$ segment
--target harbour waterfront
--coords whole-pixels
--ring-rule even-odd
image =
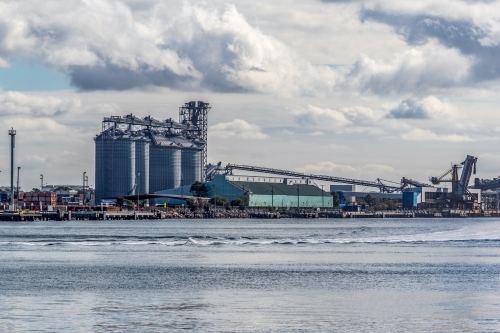
[[[437,331],[456,332],[500,332],[500,218],[431,219],[409,219],[299,219],[275,220],[243,219],[179,220],[28,222],[3,222],[0,232],[0,331],[148,332],[190,330],[204,332],[322,331],[421,332]]]

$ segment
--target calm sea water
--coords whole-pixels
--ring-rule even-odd
[[[191,330],[203,332],[500,332],[500,219],[483,219],[273,220],[187,220],[149,221],[0,223],[0,332],[170,332]]]

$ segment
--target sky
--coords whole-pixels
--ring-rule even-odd
[[[94,136],[99,133],[103,116],[133,114],[140,117],[177,118],[179,106],[193,99],[210,103],[208,162],[236,163],[367,180],[385,179],[397,182],[406,177],[425,182],[465,159],[467,154],[478,157],[477,178],[500,177],[500,155],[497,151],[500,134],[498,107],[500,100],[500,0],[417,0],[413,1],[373,0],[178,1],[174,0],[46,0],[43,7],[36,0],[2,0],[0,4],[0,133],[4,133],[0,163],[0,184],[10,184],[10,128],[17,130],[15,165],[21,167],[20,185],[26,189],[40,186],[40,173],[48,184],[80,184],[83,172],[87,172],[90,185],[94,184]]]

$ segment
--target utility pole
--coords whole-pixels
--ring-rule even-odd
[[[11,209],[14,210],[14,162],[14,158],[15,138],[16,132],[12,127],[10,131],[9,129],[9,134],[11,137]]]
[[[271,186],[272,190],[272,209],[274,206],[274,186]]]
[[[184,211],[184,197],[183,192],[184,194],[183,184],[184,186],[183,181],[183,174],[181,171],[181,179],[180,183],[181,189],[181,199],[182,211]]]
[[[299,190],[299,186],[301,185],[297,185],[297,209],[301,208],[300,207],[299,196],[300,195]]]
[[[217,203],[216,188],[216,184],[212,185],[214,186],[214,199],[215,209],[215,213],[217,210]]]
[[[21,167],[19,165],[17,168],[17,204],[19,208],[19,176]]]
[[[86,195],[86,191],[87,191],[89,187],[88,182],[88,176],[85,176],[85,185],[86,189],[84,199],[85,200]]]
[[[325,207],[324,204],[324,185],[321,185],[322,191],[322,208]]]
[[[83,186],[82,190],[83,194],[83,206],[85,206],[85,184],[86,176],[86,172],[83,172]]]

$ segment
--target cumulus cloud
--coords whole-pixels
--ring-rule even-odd
[[[47,0],[42,7],[34,0],[25,0],[18,2],[4,2],[0,4],[0,56],[9,59],[21,57],[34,58],[69,75],[72,84],[83,90],[127,89],[149,86],[161,86],[179,89],[206,89],[216,91],[251,91],[282,94],[312,94],[333,89],[336,73],[327,66],[315,66],[295,53],[283,43],[251,26],[233,4],[220,11],[206,3],[194,4],[184,3],[182,10],[172,13],[171,7],[162,3],[156,5],[148,18],[140,21],[135,18],[129,6],[118,0],[59,1]]]
[[[81,106],[80,99],[76,97],[68,98],[59,98],[51,96],[29,95],[18,92],[0,92],[0,116],[24,115],[29,116],[54,116],[78,110]]]
[[[466,135],[452,134],[437,134],[427,129],[414,128],[408,132],[401,135],[401,138],[405,140],[416,141],[436,141],[457,142],[470,142],[476,140]]]
[[[408,98],[401,101],[395,108],[391,109],[387,116],[388,118],[407,119],[436,119],[457,116],[457,111],[455,107],[449,103],[443,102],[434,96],[429,96],[423,99]]]
[[[236,119],[230,122],[221,123],[214,125],[209,128],[209,134],[215,136],[225,138],[235,137],[239,138],[248,139],[265,139],[269,137],[269,136],[261,132],[261,128],[257,125],[248,123],[247,121],[240,119]]]
[[[347,87],[356,91],[368,91],[378,94],[411,93],[418,91],[423,92],[438,88],[445,88],[461,84],[466,77],[470,66],[470,59],[464,56],[454,49],[448,49],[436,43],[430,43],[425,45],[416,47],[396,55],[388,62],[373,59],[366,55],[361,55],[360,59],[355,63],[351,71],[345,76],[343,84]]]
[[[378,117],[372,109],[360,106],[349,107],[347,108],[342,108],[338,110],[308,105],[308,108],[299,108],[294,111],[295,119],[296,122],[301,125],[311,127],[315,127],[328,129],[339,128],[353,125],[358,126],[364,126],[373,124],[378,118]]]
[[[440,84],[448,84],[456,82],[464,84],[471,84],[500,78],[500,17],[497,6],[492,4],[488,6],[484,4],[471,4],[459,11],[453,9],[453,6],[449,7],[447,12],[443,10],[433,11],[433,15],[421,12],[394,12],[386,8],[382,9],[362,10],[361,14],[362,20],[371,20],[389,25],[410,45],[428,45],[436,41],[448,49],[451,63],[440,69],[438,73],[448,73],[451,77]],[[461,68],[468,68],[468,73],[459,72],[460,75],[455,75],[449,70],[460,69],[460,62],[466,66]],[[458,57],[455,53],[459,53],[463,57]]]

